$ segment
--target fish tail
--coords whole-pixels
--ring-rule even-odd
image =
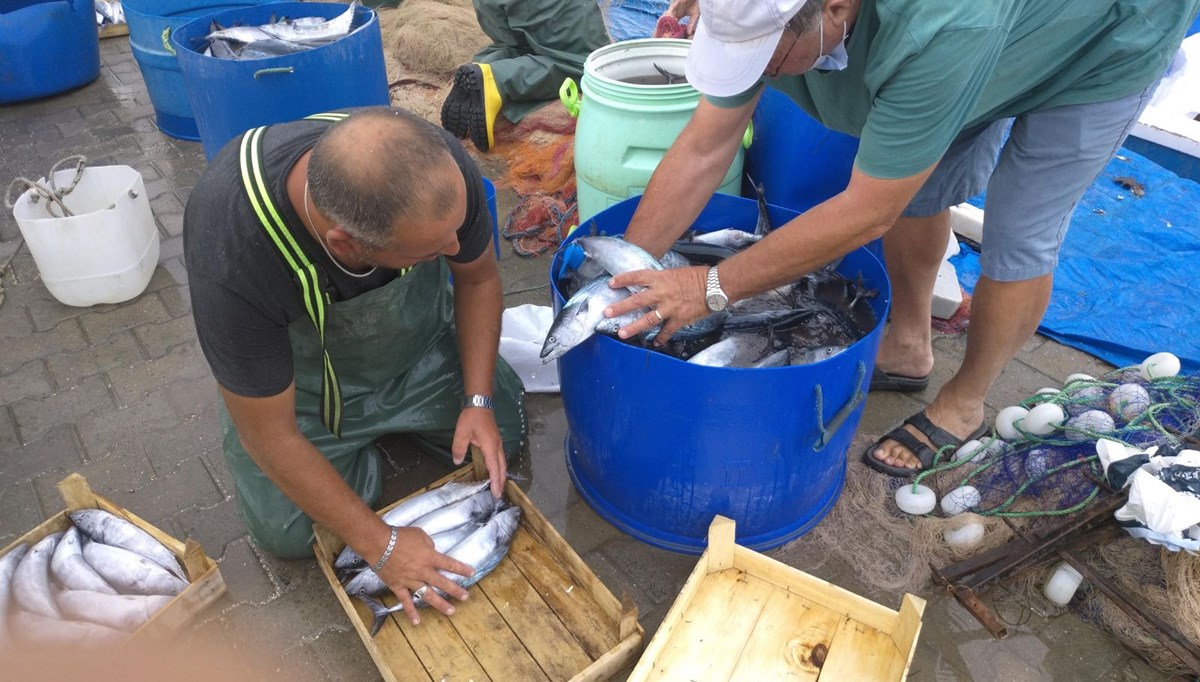
[[[370,631],[370,634],[373,638],[378,632],[388,617],[394,610],[388,607],[379,600],[366,594],[361,593],[353,595],[369,607],[373,616],[373,620]],[[402,605],[397,605],[397,608],[402,609]]]

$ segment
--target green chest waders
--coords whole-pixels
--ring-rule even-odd
[[[345,301],[333,302],[319,268],[297,247],[265,189],[259,146],[264,128],[248,131],[243,138],[243,179],[264,228],[295,276],[308,317],[295,320],[289,328],[295,376],[296,418],[301,431],[324,455],[344,479],[367,504],[374,504],[380,496],[383,470],[373,440],[389,433],[409,433],[428,449],[448,455],[463,396],[461,365],[453,323],[453,296],[448,281],[450,272],[443,259],[416,265],[382,287]],[[309,556],[313,539],[312,521],[265,476],[242,446],[227,412],[222,408],[223,450],[235,482],[240,515],[256,543],[279,557]],[[498,359],[495,386],[496,417],[506,452],[510,455],[519,449],[527,433],[521,381],[502,359]]]

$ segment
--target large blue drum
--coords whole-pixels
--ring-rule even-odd
[[[129,30],[129,41],[155,111],[155,121],[161,132],[180,139],[196,141],[200,138],[174,48],[169,43],[170,35],[181,26],[206,15],[231,9],[260,3],[265,0],[124,0],[122,4]]]
[[[320,17],[329,20],[348,10],[348,5],[339,3],[281,2],[234,9],[206,16],[179,27],[171,36],[206,156],[210,161],[226,142],[253,127],[296,120],[312,114],[349,107],[390,104],[379,21],[374,10],[360,6],[356,9],[351,34],[334,42],[290,55],[237,61],[202,55],[213,20],[224,26],[266,24],[274,17]]]
[[[599,515],[630,535],[664,549],[699,555],[706,545],[706,531],[714,515],[721,514],[737,521],[738,543],[757,550],[773,549],[803,534],[823,518],[835,502],[843,485],[847,453],[861,416],[890,298],[890,286],[882,263],[863,247],[846,256],[838,270],[853,280],[860,278],[880,294],[870,301],[878,323],[868,335],[831,359],[810,365],[764,369],[713,368],[694,365],[597,334],[562,357],[559,366],[562,396],[568,425],[566,453],[569,472],[580,494]],[[758,208],[752,199],[716,194],[693,226],[700,232],[735,226],[753,230]],[[622,235],[641,197],[634,197],[593,216],[599,233]],[[772,224],[781,224],[796,216],[797,212],[772,206]],[[565,303],[556,286],[552,293],[556,310]],[[561,249],[550,271],[557,272]],[[588,232],[580,229],[566,241]]]
[[[0,0],[0,104],[17,102],[47,96],[89,83],[99,76],[99,40],[92,0]]]

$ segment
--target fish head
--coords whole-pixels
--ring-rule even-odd
[[[548,363],[560,357],[590,336],[591,332],[587,327],[588,311],[590,302],[585,298],[573,304],[569,304],[561,310],[559,315],[550,328],[540,354],[543,363]]]
[[[518,526],[521,514],[521,508],[517,506],[510,506],[495,515],[490,522],[495,526],[498,539],[503,543],[507,543],[515,533]]]

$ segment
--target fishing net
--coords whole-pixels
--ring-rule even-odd
[[[1096,453],[1096,441],[1104,437],[1138,449],[1165,444],[1182,447],[1200,425],[1200,377],[1169,377],[1147,381],[1135,367],[1115,370],[1099,378],[1079,378],[1068,383],[1060,392],[1038,394],[1021,401],[1020,408],[1034,409],[1041,405],[1057,406],[1066,423],[1041,435],[1032,425],[1027,431],[1025,424],[1033,422],[1032,413],[1019,417],[1012,425],[1013,436],[1003,441],[994,434],[959,450],[948,446],[939,451],[933,467],[914,478],[914,484],[935,483],[934,488],[945,492],[969,486],[979,495],[973,509],[977,514],[1018,519],[1026,529],[1037,533],[1038,527],[1086,508],[1103,492],[1103,472]]]
[[[440,75],[443,80],[448,78],[458,66],[471,62],[479,47],[488,43],[489,39],[478,25],[474,11],[470,8],[431,0],[407,0],[399,8],[389,11],[388,31],[384,35],[387,48],[404,66],[414,71]]]
[[[518,203],[506,218],[502,234],[512,245],[514,252],[523,257],[532,257],[557,247],[576,223],[578,215],[574,192],[563,200],[552,194],[539,193],[519,197]]]
[[[942,565],[1003,544],[1012,537],[1012,532],[1002,519],[981,517],[968,513],[952,518],[930,516],[910,517],[896,507],[894,491],[905,481],[881,475],[868,467],[856,457],[851,457],[848,463],[844,487],[837,503],[826,518],[809,535],[827,551],[849,564],[876,597],[916,591],[928,584],[932,577],[931,564]],[[945,543],[944,534],[947,529],[954,529],[971,520],[976,520],[984,526],[984,533],[979,543],[968,548],[955,548]],[[861,452],[872,439],[858,438],[850,452]]]
[[[952,335],[956,335],[965,331],[969,325],[972,297],[970,293],[962,290],[962,297],[963,301],[953,315],[949,318],[944,320],[936,317],[931,317],[931,325],[934,331],[943,334]]]
[[[1082,511],[1106,493],[1095,443],[1101,436],[1141,450],[1156,444],[1197,448],[1196,433],[1200,420],[1200,377],[1142,378],[1137,367],[1115,370],[1095,379],[1081,378],[1068,383],[1062,391],[1033,396],[1021,403],[1026,408],[1049,402],[1059,406],[1072,422],[1045,435],[1030,434],[1019,420],[1015,425],[1016,436],[1005,442],[991,434],[956,460],[950,447],[938,454],[935,466],[915,479],[938,492],[939,499],[959,487],[970,485],[980,493],[972,511],[955,516],[905,514],[896,506],[895,490],[915,482],[880,475],[858,460],[857,454],[875,439],[863,435],[853,445],[842,496],[827,518],[809,534],[822,550],[854,568],[871,593],[893,596],[925,587],[932,578],[931,565],[944,566],[1002,545],[1019,533],[1034,536]],[[1159,547],[1135,538],[1125,536],[1077,554],[1145,611],[1174,626],[1192,644],[1200,647],[1200,557]],[[1106,628],[1155,667],[1172,674],[1190,672],[1166,648],[1098,590],[1085,588],[1073,606],[1081,616]],[[988,594],[999,616],[1013,624],[1029,617],[1031,610],[1048,617],[1068,610],[1052,603],[1041,593],[1053,567],[1053,561],[1008,578]],[[946,534],[976,524],[976,542],[952,546],[946,542]],[[1140,397],[1140,391],[1117,388],[1130,383],[1144,389],[1147,400],[1110,400],[1114,392]],[[1091,422],[1078,417],[1090,410],[1108,411],[1112,424]]]
[[[470,62],[475,54],[491,41],[478,25],[471,4],[465,0],[406,0],[398,9],[377,9],[384,47],[385,62],[392,104],[410,111],[439,126],[441,105],[452,86],[452,74],[459,65]]]
[[[496,142],[491,151],[506,160],[508,169],[502,183],[512,188],[518,196],[517,204],[504,222],[502,234],[512,245],[514,252],[521,256],[532,257],[557,248],[572,226],[578,222],[574,165],[574,140],[575,120],[560,106],[552,103],[526,115],[518,125],[497,122]]]

